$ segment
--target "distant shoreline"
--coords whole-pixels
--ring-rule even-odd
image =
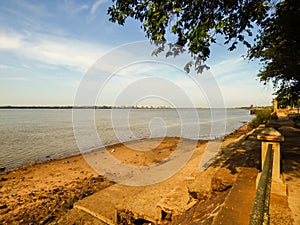
[[[103,105],[105,106],[0,106],[0,109],[74,109],[72,108],[77,109],[176,109],[171,107],[157,106],[158,107],[150,106],[107,106]]]
[[[162,106],[104,106],[106,105],[102,106],[11,106],[7,105],[9,106],[0,106],[0,109],[190,109],[192,108],[183,108],[185,107],[179,108],[181,107],[178,108]],[[229,107],[225,109],[240,109],[249,110],[252,108],[248,107]],[[211,109],[211,108],[199,107],[195,108],[192,109]],[[214,109],[222,109],[220,108],[213,108]]]
[[[167,107],[155,107],[131,106],[0,106],[0,109],[74,109],[72,108],[77,109],[173,109],[175,108]]]

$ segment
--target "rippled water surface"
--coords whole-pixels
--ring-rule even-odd
[[[111,110],[109,109],[93,111],[93,119],[89,118],[91,110],[77,109],[74,115],[74,121],[72,121],[72,110],[66,109],[57,110],[53,109],[1,109],[0,114],[0,165],[9,169],[24,165],[31,162],[63,157],[74,154],[79,153],[77,142],[81,149],[91,149],[118,142],[150,137],[177,136],[195,139],[211,139],[231,132],[250,120],[252,118],[248,110],[234,109],[196,109],[117,109]],[[73,122],[76,136],[75,140],[73,128]],[[92,135],[93,131],[96,131],[96,135]]]

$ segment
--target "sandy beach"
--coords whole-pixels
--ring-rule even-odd
[[[89,165],[81,154],[67,158],[54,160],[41,163],[32,163],[29,165],[9,171],[0,173],[0,223],[5,224],[102,224],[99,220],[73,207],[79,201],[111,186],[115,183],[96,173]],[[209,168],[207,175],[209,179],[214,181],[214,191],[207,196],[201,196],[197,203],[192,210],[188,210],[182,217],[178,217],[179,224],[188,224],[193,223],[193,218],[200,218],[210,224],[211,220],[208,220],[205,215],[211,214],[209,211],[219,207],[225,200],[228,194],[233,181],[242,167],[248,167],[253,168],[256,172],[260,165],[259,157],[260,152],[255,150],[260,144],[256,139],[254,134],[244,137],[250,130],[248,126],[244,125],[239,129],[225,137],[222,144],[222,147],[217,158]],[[172,153],[181,139],[177,137],[169,137],[164,139],[157,145],[157,139],[146,139],[131,143],[131,145],[118,144],[106,147],[106,151],[120,161],[133,165],[146,166],[167,159]],[[197,149],[198,154],[202,154],[206,147],[207,141],[199,141],[196,146],[190,145]],[[282,203],[281,199],[271,211],[275,215],[279,215],[282,208],[278,208]],[[138,151],[132,146],[142,146],[146,151]],[[287,219],[291,221],[291,210],[287,210]],[[187,140],[184,140],[187,147],[191,143]],[[293,179],[294,184],[299,181]],[[287,204],[287,199],[282,200]]]
[[[0,222],[4,224],[32,224],[36,223],[45,224],[56,221],[73,207],[73,203],[113,184],[113,183],[95,172],[87,163],[82,155],[78,155],[41,163],[32,163],[26,166],[9,171],[0,173]],[[107,151],[114,155],[118,160],[134,165],[149,165],[162,160],[168,157],[176,146],[180,138],[176,137],[162,139],[161,144],[149,151],[138,151],[130,149],[125,145],[121,144],[112,145],[107,147]],[[157,144],[157,139],[145,139],[138,142],[142,145],[144,149],[148,150]],[[228,143],[234,138],[239,136],[249,130],[244,126],[232,134],[228,135],[225,142]],[[205,140],[198,143],[204,148]],[[134,142],[130,144],[134,145]]]
[[[3,224],[36,224],[34,223],[46,224],[57,220],[69,210],[73,208],[73,203],[113,184],[113,183],[95,172],[87,163],[82,155],[77,155],[68,158],[53,160],[41,163],[32,163],[26,166],[9,171],[0,173],[0,222]],[[166,138],[162,140],[161,144],[149,151],[141,151],[133,150],[122,144],[118,144],[106,147],[106,150],[115,156],[118,160],[135,165],[150,165],[166,158],[171,154],[179,141],[178,137]],[[157,139],[145,139],[136,142],[143,145],[144,149],[150,149],[157,144]],[[135,145],[134,141],[131,145]],[[200,142],[205,144],[205,141]]]
[[[3,173],[0,176],[0,222],[3,224],[46,224],[64,214],[65,212],[73,207],[73,203],[80,199],[92,194],[112,184],[101,176],[95,173],[85,162],[82,155],[61,159],[55,160],[43,163],[33,163],[27,166]]]

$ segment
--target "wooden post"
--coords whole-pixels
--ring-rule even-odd
[[[281,154],[280,153],[280,142],[284,141],[284,138],[282,134],[273,128],[272,127],[268,128],[265,128],[261,133],[257,135],[257,139],[262,141],[261,144],[261,155],[262,163],[261,165],[263,170],[263,167],[265,160],[268,144],[272,144],[272,149],[274,152],[273,164],[272,173],[272,182],[271,193],[275,193],[281,195],[286,195],[286,185],[281,174],[280,165]]]

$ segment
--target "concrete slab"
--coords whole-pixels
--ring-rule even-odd
[[[242,225],[248,225],[250,218],[250,214],[253,204],[255,198],[256,190],[256,179],[258,172],[258,170],[254,168],[242,168],[239,174],[237,179],[225,200],[224,204],[219,214],[214,220],[213,225],[221,224]]]
[[[197,203],[197,200],[192,198],[189,193],[186,185],[179,185],[178,183],[174,183],[171,188],[167,183],[164,185],[157,185],[149,186],[145,187],[144,191],[134,195],[127,197],[127,201],[117,206],[118,210],[118,215],[124,214],[126,212],[131,214],[132,218],[137,219],[142,219],[146,220],[155,224],[161,222],[168,217],[168,219],[173,221],[184,212],[189,209]]]
[[[177,174],[162,182],[156,184],[145,186],[127,186],[119,184],[116,184],[78,202],[74,206],[75,208],[83,210],[98,218],[108,224],[117,224],[118,220],[143,219],[153,223],[157,223],[162,220],[167,216],[172,220],[177,217],[196,204],[197,200],[192,197],[189,193],[188,186],[196,180],[196,178],[202,177],[204,182],[208,182],[206,186],[210,189],[210,185],[212,174],[216,171],[209,169],[200,173],[199,166],[206,144],[203,144],[196,148],[192,157],[189,161]]]
[[[144,187],[125,186],[125,185],[116,184],[96,193],[91,196],[84,199],[74,204],[74,208],[82,210],[94,216],[99,219],[108,224],[115,224],[115,219],[116,221],[115,215],[116,211],[115,210],[115,206],[124,203],[129,195],[135,195],[144,190]]]
[[[88,213],[84,211],[79,209],[73,208],[66,214],[59,219],[55,224],[64,225],[76,224],[77,225],[107,225],[107,223],[105,223],[97,218]]]

